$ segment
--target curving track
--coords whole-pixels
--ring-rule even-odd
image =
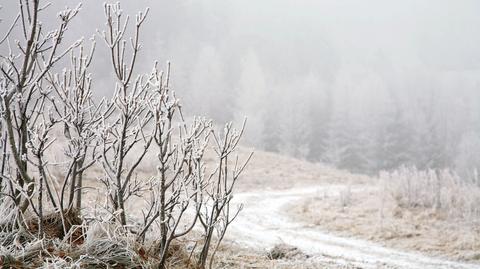
[[[363,268],[395,268],[430,269],[450,268],[467,269],[480,268],[480,265],[457,262],[425,256],[417,253],[401,251],[383,247],[371,242],[355,239],[335,236],[322,231],[314,227],[309,227],[302,223],[298,223],[291,219],[284,210],[288,204],[326,190],[330,191],[341,188],[343,186],[319,186],[281,191],[249,192],[237,194],[233,200],[238,204],[243,202],[244,208],[238,218],[229,229],[228,235],[235,241],[256,249],[267,249],[278,243],[287,243],[297,247],[307,254],[314,260],[341,265],[346,265]],[[353,191],[362,191],[362,189],[353,189]]]

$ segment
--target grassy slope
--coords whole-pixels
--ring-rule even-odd
[[[330,193],[307,198],[300,204],[294,205],[289,209],[294,218],[344,236],[353,236],[382,243],[387,246],[401,249],[422,251],[431,254],[447,256],[462,260],[474,260],[480,257],[480,229],[460,220],[452,222],[439,212],[403,209],[396,206],[391,196],[380,188],[378,179],[352,174],[319,164],[313,164],[305,161],[276,154],[256,151],[254,157],[239,182],[237,192],[273,189],[286,189],[296,187],[314,185],[345,185],[345,192]],[[266,253],[257,253],[231,242],[225,242],[225,245],[217,256],[218,262],[217,266],[223,268],[237,268],[241,265],[253,268],[271,268],[275,265],[279,268],[293,268],[304,265],[308,261],[272,261],[267,258]],[[87,202],[90,206],[98,205],[105,197],[99,194],[99,184],[94,180],[89,180],[89,185],[97,188],[89,191]],[[143,165],[139,171],[139,176],[150,176],[155,173],[155,161]],[[252,150],[248,148],[241,148],[239,152],[240,159],[246,158]],[[362,192],[349,192],[348,187],[369,189]],[[141,200],[131,204],[130,209],[138,208]],[[210,152],[206,159],[210,165],[214,159]],[[91,179],[98,175],[94,172]],[[335,266],[328,264],[328,269]]]

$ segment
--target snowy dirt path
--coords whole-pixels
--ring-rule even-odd
[[[450,261],[439,258],[434,258],[415,253],[406,252],[383,247],[377,244],[363,240],[336,236],[322,231],[314,227],[310,227],[304,223],[296,222],[289,217],[285,209],[288,205],[305,198],[325,192],[340,191],[343,186],[320,186],[316,187],[302,188],[283,191],[247,192],[237,194],[234,198],[235,203],[244,203],[244,209],[229,229],[229,237],[233,240],[247,246],[258,249],[268,249],[279,243],[284,243],[295,246],[310,256],[313,260],[326,261],[337,264],[348,264],[363,268],[416,268],[420,269],[459,268],[480,268],[480,265]],[[362,189],[352,188],[352,191],[362,191]]]

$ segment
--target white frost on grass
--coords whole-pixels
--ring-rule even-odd
[[[297,247],[305,253],[311,255],[313,259],[331,260],[337,263],[346,263],[359,266],[363,268],[415,268],[422,269],[455,268],[462,269],[479,268],[478,264],[455,262],[438,258],[434,258],[415,253],[405,252],[383,247],[377,244],[362,240],[331,235],[318,229],[306,226],[305,224],[293,221],[286,212],[287,205],[299,201],[304,198],[327,191],[339,191],[345,186],[340,185],[300,188],[282,191],[248,192],[238,194],[234,197],[234,202],[246,204],[237,221],[232,226],[229,235],[231,239],[246,246],[258,249],[265,249],[273,247],[276,243],[286,243]],[[366,191],[365,187],[358,188],[352,187],[352,192]]]

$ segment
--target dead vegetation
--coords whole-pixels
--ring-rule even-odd
[[[420,171],[414,168],[409,168],[403,167],[396,171],[389,173],[385,172],[380,174],[380,178],[385,186],[385,191],[394,199],[397,206],[401,208],[406,208],[413,209],[417,208],[429,210],[433,210],[439,214],[446,214],[449,219],[460,219],[467,222],[476,223],[480,221],[480,209],[478,205],[480,202],[480,184],[479,180],[471,181],[463,179],[451,171],[447,170],[432,170]]]
[[[343,236],[353,236],[378,242],[389,247],[420,251],[431,255],[444,256],[454,259],[475,262],[480,260],[480,247],[479,240],[480,236],[478,208],[478,202],[480,198],[480,189],[476,183],[464,181],[450,171],[421,171],[411,168],[403,168],[389,173],[382,173],[378,179],[372,178],[369,184],[355,184],[355,177],[345,172],[344,177],[349,178],[353,185],[340,189],[331,189],[304,200],[290,209],[295,217],[302,221]]]
[[[112,97],[99,100],[93,98],[96,86],[89,71],[97,44],[93,38],[88,50],[84,39],[66,45],[64,37],[75,17],[80,13],[81,5],[58,12],[58,26],[50,28],[41,22],[45,10],[51,6],[38,0],[19,0],[16,16],[0,39],[0,46],[8,52],[0,57],[0,190],[1,233],[0,266],[14,268],[32,267],[45,268],[160,268],[180,266],[184,268],[212,268],[217,252],[228,228],[242,209],[230,207],[238,178],[245,168],[252,154],[241,160],[235,154],[246,123],[237,129],[229,122],[219,131],[210,120],[199,117],[184,119],[181,105],[170,84],[170,63],[164,73],[155,62],[150,73],[137,73],[138,59],[141,48],[141,31],[149,11],[140,12],[134,17],[132,36],[128,36],[131,21],[118,4],[104,4],[106,28],[98,31],[97,36],[104,41],[111,61],[114,93]],[[104,202],[93,207],[86,207],[85,194],[93,185]],[[188,249],[175,244],[192,235],[195,226],[202,226],[201,233],[194,239],[195,247]],[[144,162],[155,168],[148,174],[138,172]],[[208,150],[212,153],[210,166],[206,166],[205,154]],[[140,198],[142,203],[132,203]]]
[[[286,244],[277,244],[267,253],[267,257],[270,259],[274,260],[283,259],[293,259],[297,258],[306,257],[297,247]]]

